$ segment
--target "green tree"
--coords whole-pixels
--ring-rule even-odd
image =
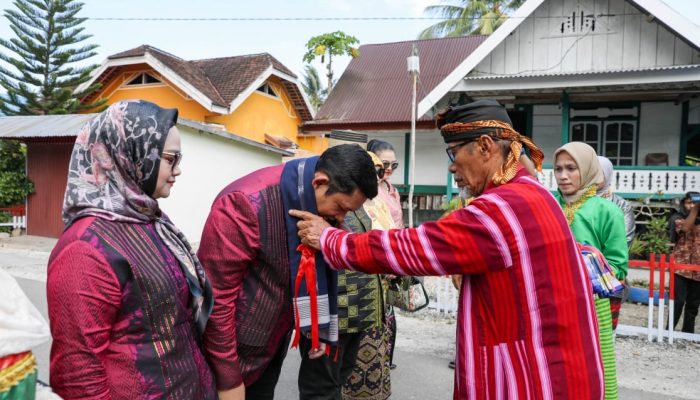
[[[424,14],[442,17],[446,19],[423,30],[419,35],[419,39],[460,36],[475,34],[490,35],[507,20],[507,13],[515,10],[523,4],[525,0],[442,0],[442,4],[429,6],[424,9]]]
[[[359,52],[357,48],[351,46],[358,44],[359,40],[355,36],[348,35],[341,31],[337,31],[332,33],[328,33],[312,37],[306,44],[307,51],[302,58],[305,62],[310,63],[318,57],[321,57],[321,63],[325,63],[325,57],[328,56],[327,71],[327,93],[330,94],[333,86],[333,79],[332,60],[333,56],[349,55],[353,58],[359,56]]]
[[[33,184],[26,178],[25,170],[26,148],[16,141],[6,140],[0,140],[0,207],[5,207],[19,203],[23,203],[27,195],[33,192]]]
[[[325,100],[327,92],[323,87],[318,72],[314,66],[306,65],[301,84],[314,110],[317,111]]]
[[[0,51],[0,58],[5,64],[0,66],[0,86],[6,93],[0,95],[0,112],[9,115],[41,115],[74,113],[78,111],[100,107],[107,100],[103,100],[90,104],[81,104],[80,99],[98,89],[98,84],[92,85],[80,93],[73,93],[77,86],[89,80],[91,73],[98,65],[75,66],[75,64],[94,56],[97,45],[93,44],[83,45],[82,42],[92,36],[82,32],[84,28],[80,26],[86,19],[76,17],[84,4],[73,0],[14,0],[14,9],[4,9],[4,15],[16,37],[10,39],[0,38],[0,49],[4,48],[5,52]]]

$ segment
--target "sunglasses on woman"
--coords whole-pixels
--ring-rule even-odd
[[[392,169],[392,171],[397,169],[400,163],[396,162],[382,161],[385,171],[386,170],[390,168]]]
[[[174,170],[179,164],[182,158],[182,153],[180,152],[171,152],[163,151],[162,154],[162,158],[169,162],[171,165],[171,172],[174,172]]]

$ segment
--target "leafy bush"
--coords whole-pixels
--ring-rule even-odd
[[[4,212],[0,212],[0,223],[3,223],[10,222],[12,217],[9,213]],[[0,226],[0,232],[10,233],[12,229],[11,227],[7,226]]]
[[[26,148],[16,141],[2,140],[0,143],[0,207],[5,207],[16,204],[25,202],[26,196],[34,191],[34,185],[27,179],[25,171]]]
[[[669,241],[667,224],[668,226],[667,218],[660,216],[653,216],[647,220],[646,231],[633,241],[629,250],[630,258],[634,257],[638,258],[647,259],[650,253],[661,254],[666,254],[670,252],[672,245]]]

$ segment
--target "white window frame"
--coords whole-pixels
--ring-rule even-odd
[[[268,96],[275,99],[280,100],[282,99],[273,87],[269,82],[266,82],[256,89],[256,93]]]
[[[160,86],[165,85],[162,77],[158,75],[151,72],[146,71],[142,71],[137,73],[124,78],[124,82],[121,86],[121,88],[138,88],[146,86]],[[155,79],[159,81],[157,82],[146,83],[146,75],[150,75],[150,76]],[[133,80],[140,77],[142,83],[130,84]]]
[[[621,132],[618,132],[618,139],[613,142],[618,144],[617,155],[608,157],[614,165],[618,167],[620,160],[629,160],[631,165],[636,165],[636,154],[638,142],[638,121],[634,120],[624,119],[582,119],[580,120],[570,121],[569,130],[569,142],[574,141],[573,136],[574,126],[581,124],[589,124],[598,126],[598,138],[594,147],[592,142],[587,139],[585,131],[583,141],[593,146],[597,154],[607,156],[605,153],[606,145],[609,143],[606,136],[606,128],[611,125],[616,124],[631,124],[634,131],[632,141],[627,140],[623,141],[621,138]],[[632,155],[629,157],[620,157],[620,145],[624,143],[632,144]]]

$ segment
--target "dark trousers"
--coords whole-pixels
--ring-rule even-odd
[[[311,340],[301,336],[299,348],[302,358],[298,378],[298,386],[301,400],[342,400],[342,387],[354,368],[361,339],[361,333],[340,334],[338,347],[332,347],[330,355],[325,355],[317,359],[309,360],[308,353],[311,348]]]
[[[675,274],[674,281],[675,286],[674,305],[674,329],[680,319],[681,313],[684,313],[682,328],[682,332],[694,333],[695,321],[700,305],[700,282]]]
[[[265,370],[260,378],[250,385],[245,387],[245,400],[273,400],[276,385],[280,375],[284,359],[286,357],[289,340],[283,340],[283,342],[268,366]]]

